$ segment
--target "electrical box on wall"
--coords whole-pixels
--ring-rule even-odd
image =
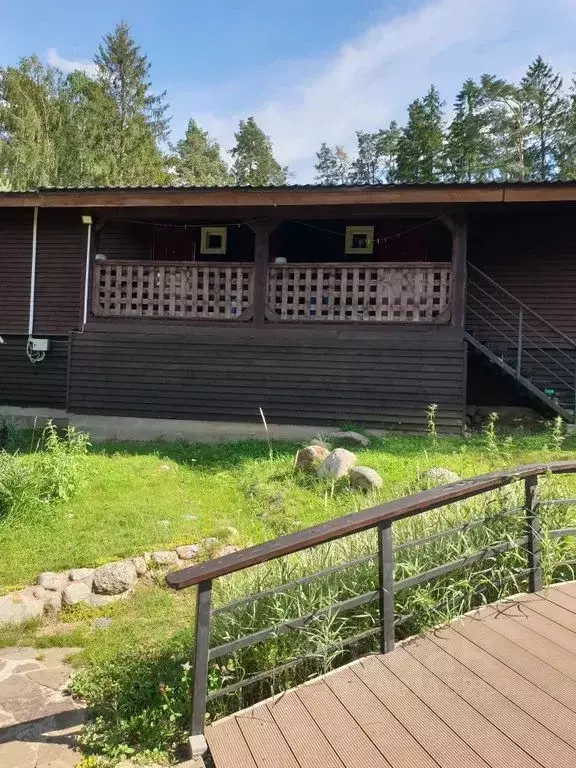
[[[50,340],[45,338],[32,338],[30,340],[31,352],[48,352],[50,348]]]

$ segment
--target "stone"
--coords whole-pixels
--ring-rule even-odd
[[[84,582],[91,585],[93,580],[94,572],[94,568],[78,568],[70,570],[69,575],[70,581],[75,582]]]
[[[378,472],[371,468],[363,466],[356,466],[351,469],[349,475],[349,480],[352,487],[367,491],[381,488],[383,484],[382,478]]]
[[[91,594],[90,586],[83,582],[70,582],[64,590],[62,594],[62,601],[64,605],[71,606],[83,602],[88,602]]]
[[[98,594],[109,595],[115,595],[126,591],[132,587],[137,580],[137,573],[134,564],[130,561],[125,560],[112,562],[95,569],[93,585],[93,591]]]
[[[15,624],[41,617],[44,610],[44,603],[39,599],[34,596],[31,590],[23,590],[0,597],[0,625]]]
[[[147,572],[148,568],[147,562],[145,557],[141,556],[142,557],[138,556],[131,559],[131,563],[132,562],[136,570],[137,575],[139,576],[143,575]]]
[[[48,615],[54,615],[58,613],[62,610],[62,593],[58,592],[47,592],[45,597],[43,598],[44,608],[44,613]]]
[[[214,557],[217,558],[224,557],[239,551],[238,547],[231,545],[226,545],[217,550],[214,554]]]
[[[50,688],[56,691],[64,689],[70,676],[70,670],[62,665],[58,667],[44,668],[27,672],[27,677],[42,686]]]
[[[202,548],[206,550],[211,550],[215,548],[219,543],[218,539],[214,537],[207,537],[201,540],[201,544]]]
[[[337,432],[331,433],[327,436],[332,442],[336,442],[342,445],[352,447],[368,447],[370,443],[369,437],[353,431],[339,431]]]
[[[460,481],[461,477],[454,471],[440,467],[434,467],[424,472],[422,475],[423,480],[430,486],[440,486],[442,485]]]
[[[67,571],[62,573],[50,572],[42,572],[37,578],[37,584],[42,587],[50,591],[61,592],[67,584],[69,580],[69,574]]]
[[[100,630],[109,628],[112,624],[112,619],[107,617],[100,617],[93,620],[91,625],[93,629]]]
[[[318,468],[318,476],[323,478],[336,479],[346,476],[350,470],[357,462],[357,458],[355,454],[343,448],[337,448],[330,453]]]
[[[296,470],[307,472],[311,471],[327,458],[330,452],[324,445],[310,445],[299,450],[296,455],[294,465]]]
[[[104,595],[91,593],[88,603],[91,607],[99,608],[121,600],[129,598],[132,593],[131,589],[114,595]]]
[[[200,546],[193,544],[189,545],[185,545],[177,547],[175,551],[180,559],[185,560],[191,560],[198,556],[200,552]]]
[[[164,551],[157,551],[151,553],[151,560],[155,565],[162,566],[169,566],[178,563],[178,556],[176,552],[171,550],[166,550]]]

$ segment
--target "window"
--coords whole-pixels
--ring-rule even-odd
[[[226,253],[227,243],[227,227],[202,227],[201,232],[201,246],[200,250],[201,254],[209,255],[210,254],[221,255]]]
[[[372,254],[374,246],[374,226],[346,226],[345,251],[346,254]]]

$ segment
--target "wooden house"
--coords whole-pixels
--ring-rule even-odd
[[[576,184],[567,183],[345,187],[44,189],[0,194],[0,413],[30,408],[64,412],[72,418],[161,419],[248,424],[259,420],[260,407],[270,423],[319,426],[358,424],[369,428],[424,429],[428,404],[436,403],[438,429],[456,432],[464,426],[467,400],[494,405],[538,403],[547,411],[573,419],[575,390],[576,284]]]

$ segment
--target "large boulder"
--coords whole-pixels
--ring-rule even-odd
[[[372,490],[376,490],[382,487],[383,483],[382,477],[380,475],[377,471],[371,468],[363,466],[356,466],[351,469],[349,475],[349,482],[352,487],[367,491]]]
[[[326,435],[331,442],[339,444],[342,446],[355,447],[368,447],[370,443],[369,437],[353,431],[339,431]]]
[[[179,558],[183,560],[193,560],[199,555],[200,551],[200,546],[193,544],[188,545],[183,545],[176,548],[176,552]]]
[[[64,590],[62,594],[62,604],[70,606],[89,601],[91,594],[90,586],[84,582],[79,581],[75,582],[70,582]]]
[[[423,482],[430,487],[434,487],[460,481],[461,477],[454,471],[440,467],[434,467],[424,472],[422,475]]]
[[[145,556],[136,556],[131,559],[131,563],[132,562],[136,570],[138,576],[142,576],[147,572],[148,568],[147,562]]]
[[[71,569],[69,573],[70,581],[75,582],[84,582],[91,588],[94,574],[94,568],[78,568],[76,569]]]
[[[318,471],[318,476],[323,478],[336,479],[346,476],[350,470],[357,462],[357,458],[355,454],[343,448],[337,448],[330,453],[319,466]]]
[[[125,592],[131,588],[137,580],[137,572],[134,564],[130,561],[116,561],[99,567],[94,572],[93,591],[98,594],[111,595],[115,595]]]
[[[54,572],[43,572],[37,577],[36,584],[46,589],[55,592],[62,592],[69,580],[69,573],[67,572],[60,573]]]
[[[31,589],[26,589],[0,597],[0,625],[15,624],[41,617],[44,610],[44,604],[42,600],[35,597]]]
[[[308,472],[314,469],[323,461],[327,458],[330,452],[324,445],[310,445],[301,449],[297,453],[295,459],[295,468],[301,471]]]

